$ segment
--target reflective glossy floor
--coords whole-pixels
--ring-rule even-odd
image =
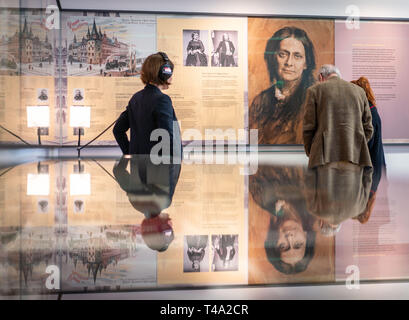
[[[387,168],[366,169],[345,163],[337,163],[313,170],[307,170],[307,159],[301,149],[264,151],[250,154],[186,154],[182,163],[153,164],[148,156],[125,158],[96,155],[80,158],[60,157],[55,152],[48,158],[38,154],[21,165],[12,157],[2,161],[0,172],[0,299],[35,298],[39,299],[76,298],[81,295],[86,298],[189,299],[340,298],[409,298],[409,147],[387,147],[385,148]]]

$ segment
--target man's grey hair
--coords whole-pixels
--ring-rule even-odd
[[[334,75],[335,74],[340,78],[342,78],[341,74],[339,70],[336,66],[329,64],[324,64],[326,65],[322,65],[320,69],[318,74],[321,74],[324,79],[327,79],[330,75]]]
[[[322,226],[320,226],[320,232],[323,236],[328,237],[334,236],[338,233],[341,228],[341,224],[335,225],[331,225],[328,223],[324,222]]]

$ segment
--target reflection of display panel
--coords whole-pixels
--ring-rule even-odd
[[[240,174],[241,165],[192,165],[183,167],[176,187],[171,206],[165,210],[171,219],[175,238],[167,250],[158,255],[158,285],[164,285],[177,284],[202,285],[247,284],[248,267],[247,258],[247,234],[246,230],[247,212],[245,205],[245,177]],[[188,184],[190,188],[184,189],[179,187]]]
[[[71,106],[70,111],[70,127],[74,127],[89,128],[90,126],[91,109],[90,107],[82,106]]]
[[[80,174],[70,174],[70,195],[90,195],[91,193],[91,177],[89,173],[82,173]]]
[[[387,175],[385,171],[366,211],[367,219],[363,224],[355,220],[345,221],[336,236],[336,280],[341,282],[351,278],[351,275],[359,275],[359,281],[372,280],[384,280],[409,279],[409,235],[408,231],[409,219],[408,213],[409,199],[406,192],[409,188],[408,154],[396,153],[388,153],[387,158]]]
[[[249,249],[248,253],[249,265],[249,284],[296,283],[308,282],[310,283],[329,282],[334,280],[335,259],[334,252],[334,237],[326,237],[317,231],[318,218],[309,212],[305,198],[303,186],[308,174],[306,166],[274,166],[265,165],[259,166],[256,174],[249,176]],[[283,228],[289,228],[300,246],[294,247],[289,246],[282,250],[279,249],[279,237],[283,247],[287,244],[283,239]],[[292,224],[286,226],[284,221],[293,221]]]
[[[30,174],[30,172],[27,176],[27,195],[49,195],[50,193],[50,178],[48,174]]]
[[[32,127],[49,127],[50,123],[49,108],[48,106],[27,106],[27,125],[29,128]]]

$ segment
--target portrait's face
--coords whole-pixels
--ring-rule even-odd
[[[292,37],[284,39],[280,43],[280,47],[278,53],[276,54],[278,67],[278,73],[280,80],[287,81],[295,81],[301,79],[303,71],[307,68],[305,54],[305,50],[302,42]]]
[[[198,33],[194,33],[193,38],[195,40],[199,40],[199,34]]]
[[[282,261],[291,265],[294,265],[298,262],[304,257],[306,246],[307,237],[307,233],[303,230],[301,222],[293,220],[286,220],[280,227],[278,231],[279,235],[277,245],[278,250],[279,248],[281,259]]]
[[[224,33],[223,36],[223,40],[227,41],[228,39],[229,38],[227,33]]]

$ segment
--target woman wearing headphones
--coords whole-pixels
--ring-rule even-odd
[[[170,97],[161,91],[168,89],[172,81],[174,65],[169,59],[166,54],[162,52],[158,52],[147,57],[142,66],[141,79],[145,85],[144,89],[134,94],[130,100],[126,109],[119,117],[113,129],[113,133],[117,142],[122,150],[123,154],[148,154],[160,156],[181,156],[181,147],[180,130],[172,103]],[[126,134],[130,127],[130,143]]]

